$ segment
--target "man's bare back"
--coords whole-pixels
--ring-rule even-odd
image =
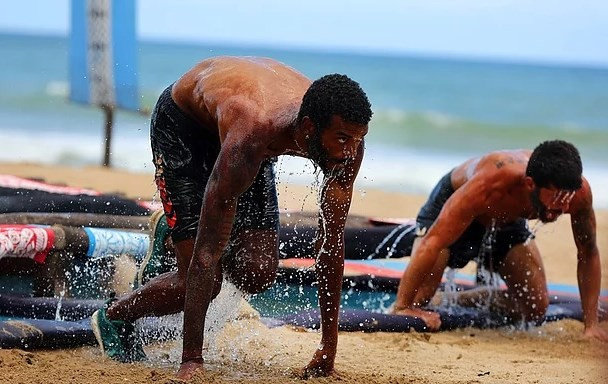
[[[455,168],[452,173],[452,184],[455,190],[459,190],[462,186],[468,190],[475,190],[475,194],[466,194],[470,205],[476,209],[475,220],[487,226],[493,222],[497,225],[508,223],[520,218],[531,219],[538,219],[538,210],[529,203],[529,192],[526,185],[526,170],[532,151],[526,149],[514,150],[494,151],[480,157],[470,159]],[[560,214],[571,213],[571,205],[576,209],[581,196],[589,194],[589,188],[588,183],[583,176],[583,187],[567,199],[568,204],[560,204],[556,201],[551,205],[549,221],[554,221]]]
[[[246,57],[220,57],[205,60],[199,63],[177,80],[173,87],[172,95],[177,105],[199,122],[203,127],[221,132],[222,139],[231,130],[236,128],[246,130],[262,128],[269,131],[286,129],[293,121],[293,116],[297,113],[303,96],[312,82],[302,74],[289,66],[268,58]],[[245,115],[248,123],[244,126],[234,125],[235,115]]]

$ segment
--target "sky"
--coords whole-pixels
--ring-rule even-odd
[[[367,0],[312,0],[300,1],[278,0],[222,0],[213,2],[205,0],[137,0],[137,36],[143,40],[182,41],[352,52],[483,59],[608,67],[608,0]],[[0,16],[0,31],[35,34],[54,34],[67,35],[69,31],[70,0],[28,0],[24,1],[5,1]]]

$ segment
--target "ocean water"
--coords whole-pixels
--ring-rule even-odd
[[[200,59],[217,55],[248,55],[273,57],[294,67],[313,79],[332,72],[345,73],[360,83],[369,96],[374,112],[366,145],[366,155],[356,187],[363,193],[368,188],[417,193],[427,193],[442,175],[462,160],[496,149],[532,148],[541,141],[558,138],[572,141],[581,150],[585,171],[594,191],[594,200],[596,208],[608,208],[608,68],[586,68],[399,56],[368,56],[360,54],[296,51],[250,47],[144,42],[138,46],[138,71],[142,110],[150,110],[161,91]],[[0,161],[24,161],[73,165],[99,164],[103,156],[103,115],[98,108],[71,103],[68,99],[68,40],[64,37],[24,36],[0,34],[0,141],[2,145]],[[112,166],[138,171],[152,170],[148,136],[149,114],[120,111],[116,114],[112,145]],[[281,158],[278,167],[279,180],[283,182],[308,183],[313,180],[313,167],[303,159]]]

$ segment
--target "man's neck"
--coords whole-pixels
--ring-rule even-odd
[[[298,129],[297,123],[295,120],[280,128],[279,133],[274,141],[268,147],[271,152],[275,155],[292,155],[306,157],[308,156],[308,139],[302,130]]]

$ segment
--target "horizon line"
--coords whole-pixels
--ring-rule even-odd
[[[302,44],[291,45],[256,42],[217,40],[208,40],[192,38],[178,38],[144,37],[138,36],[137,40],[142,43],[161,44],[181,46],[220,46],[232,48],[249,48],[265,50],[310,53],[327,53],[331,54],[391,58],[402,58],[424,60],[441,60],[465,63],[479,63],[503,65],[516,65],[563,69],[604,70],[608,70],[608,62],[587,62],[550,59],[544,59],[520,57],[508,57],[496,55],[421,52],[392,49],[384,49],[326,46],[317,46]],[[69,34],[57,31],[37,31],[0,29],[0,35],[48,38],[69,38]]]

